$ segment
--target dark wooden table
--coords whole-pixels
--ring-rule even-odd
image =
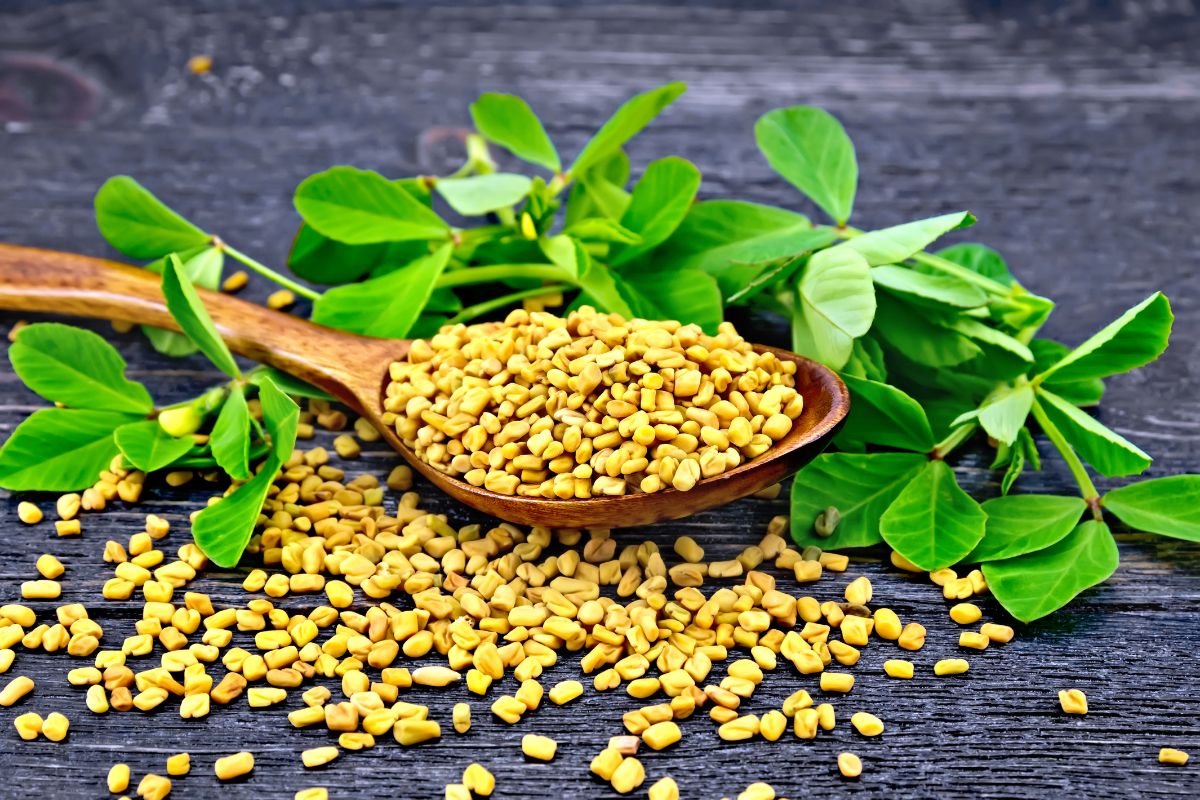
[[[769,107],[800,102],[823,104],[846,121],[862,163],[857,219],[876,226],[968,207],[982,220],[972,234],[1000,249],[1029,286],[1061,301],[1048,330],[1074,343],[1156,288],[1169,292],[1178,316],[1172,347],[1160,364],[1111,382],[1101,418],[1155,455],[1154,476],[1200,467],[1200,293],[1197,288],[1200,92],[1200,21],[1194,1],[1020,4],[904,2],[857,11],[836,3],[505,4],[275,3],[252,15],[228,3],[7,1],[0,19],[0,240],[105,255],[92,220],[91,195],[107,175],[132,173],[201,224],[270,262],[282,264],[295,223],[290,191],[303,176],[337,162],[399,175],[441,170],[448,156],[438,129],[467,124],[466,104],[483,90],[515,91],[530,99],[568,154],[626,95],[672,78],[690,82],[691,91],[630,148],[635,164],[670,153],[684,154],[704,170],[703,195],[797,202],[754,149],[751,121]],[[1197,676],[1200,546],[1122,533],[1122,566],[1112,580],[1046,621],[1020,629],[1015,642],[972,656],[973,670],[961,679],[889,681],[877,673],[890,648],[868,647],[837,731],[811,742],[724,744],[706,719],[686,724],[684,745],[643,758],[651,780],[673,774],[689,799],[733,796],[753,780],[767,780],[786,796],[1197,796],[1200,766],[1160,766],[1155,757],[1164,744],[1200,753]],[[477,701],[472,732],[408,751],[389,742],[306,775],[298,752],[328,741],[323,732],[288,730],[283,709],[220,708],[199,723],[182,722],[174,712],[93,716],[65,680],[68,658],[21,653],[10,674],[28,673],[39,682],[34,698],[0,714],[0,796],[100,797],[109,764],[127,760],[137,775],[161,770],[167,754],[191,751],[194,774],[177,781],[173,797],[212,797],[214,757],[245,748],[258,754],[252,778],[220,789],[224,797],[286,797],[306,785],[327,784],[336,798],[436,797],[470,759],[484,761],[498,777],[496,797],[610,797],[586,766],[636,702],[622,694],[589,695],[571,707],[542,709],[514,728],[497,723]],[[17,497],[0,497],[0,600],[16,599],[38,553],[55,551],[68,566],[66,599],[87,602],[113,644],[132,631],[137,605],[99,601],[103,540],[134,534],[147,510],[166,514],[175,524],[172,549],[187,540],[186,516],[204,496],[153,485],[143,505],[86,517],[83,538],[59,541],[47,524],[27,529],[16,521]],[[921,663],[956,653],[955,633],[937,589],[880,565],[877,552],[856,560],[849,574],[816,585],[819,598],[834,598],[856,573],[872,576],[878,599],[931,629]],[[692,534],[716,557],[729,557],[757,538],[785,502],[748,501],[683,522],[620,534],[624,541]],[[135,334],[119,336],[99,325],[161,399],[182,399],[217,377],[201,360],[160,358]],[[18,742],[10,720],[23,707],[66,711],[73,725],[65,743]],[[6,369],[0,371],[0,438],[41,402]],[[526,764],[517,742],[531,730],[560,740],[554,764]],[[959,474],[984,497],[997,489],[978,448],[958,463]],[[751,709],[764,712],[804,682],[783,669],[754,698]],[[880,713],[889,726],[883,738],[863,741],[843,720],[860,707]],[[223,602],[245,602],[237,575],[210,571],[197,583]],[[1022,479],[1026,491],[1070,491],[1062,464],[1048,458],[1044,473]],[[1055,692],[1070,685],[1087,691],[1093,711],[1082,719],[1059,712]],[[836,777],[834,755],[847,748],[862,755],[866,772],[855,785]],[[194,53],[214,56],[211,75],[191,75],[184,65]],[[361,466],[382,473],[395,461],[388,452],[370,451]],[[471,516],[429,490],[429,504],[461,521]],[[449,695],[413,693],[448,719]],[[577,672],[576,659],[566,659],[546,676],[554,681]]]

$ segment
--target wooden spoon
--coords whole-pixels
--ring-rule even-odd
[[[766,454],[721,475],[702,480],[691,490],[573,500],[543,499],[496,494],[441,473],[419,459],[382,420],[384,391],[390,362],[405,357],[410,341],[369,338],[334,330],[227,295],[198,290],[219,332],[233,352],[284,371],[333,395],[380,428],[388,443],[425,477],[447,494],[481,511],[515,523],[561,527],[599,528],[627,527],[683,517],[753,494],[789,476],[821,452],[839,429],[850,407],[847,388],[831,370],[806,358],[774,348],[755,347],[797,364],[796,387],[805,399],[804,409],[787,436]],[[143,269],[79,255],[0,244],[0,309],[121,320],[179,330],[165,305],[158,276]]]

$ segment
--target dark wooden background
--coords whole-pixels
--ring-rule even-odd
[[[1073,344],[1158,287],[1169,293],[1178,317],[1171,349],[1158,365],[1112,381],[1101,418],[1155,455],[1154,476],[1196,469],[1200,460],[1200,294],[1197,287],[1200,90],[1200,20],[1190,0],[1002,3],[900,1],[857,10],[841,3],[410,3],[63,2],[6,0],[0,17],[0,240],[105,255],[91,216],[91,194],[111,173],[131,173],[199,223],[268,262],[282,264],[296,220],[289,197],[300,178],[338,162],[400,175],[441,170],[449,159],[444,130],[467,124],[466,104],[484,90],[516,91],[530,100],[568,156],[627,95],[667,80],[686,80],[692,90],[630,148],[635,164],[674,152],[694,160],[704,172],[704,197],[735,196],[803,206],[754,150],[752,122],[770,107],[799,102],[823,104],[843,119],[858,147],[862,175],[855,219],[871,227],[968,207],[981,219],[971,235],[998,247],[1028,286],[1061,301],[1048,330]],[[753,780],[767,780],[788,796],[1197,796],[1199,766],[1159,766],[1159,746],[1183,747],[1200,759],[1197,676],[1200,546],[1122,533],[1122,566],[1112,580],[1046,621],[1021,629],[1014,643],[970,656],[973,671],[959,679],[888,681],[878,671],[891,647],[867,648],[853,695],[835,702],[843,722],[814,742],[723,744],[705,718],[685,725],[683,745],[643,757],[650,779],[673,774],[689,799],[733,796]],[[326,733],[288,729],[284,709],[221,708],[197,724],[179,720],[174,710],[94,717],[65,678],[69,659],[21,653],[11,672],[36,678],[36,694],[0,716],[0,796],[100,797],[109,764],[128,760],[139,778],[179,750],[192,752],[194,772],[176,783],[174,797],[210,797],[216,790],[212,760],[245,747],[258,755],[252,778],[222,789],[224,797],[285,797],[307,785],[329,785],[335,798],[437,797],[469,760],[482,760],[498,776],[497,797],[610,797],[612,792],[586,766],[636,702],[621,694],[588,695],[574,706],[542,709],[514,728],[496,723],[478,700],[472,732],[406,751],[389,741],[306,775],[298,752],[328,741]],[[48,524],[26,529],[16,521],[16,497],[0,497],[0,600],[14,600],[40,552],[57,552],[68,566],[66,599],[84,601],[103,622],[110,647],[132,631],[136,605],[100,601],[102,542],[137,532],[145,511],[164,512],[176,525],[170,547],[186,542],[186,515],[205,495],[153,486],[144,505],[86,517],[83,538],[59,542]],[[937,589],[882,566],[870,553],[845,576],[817,584],[820,599],[832,598],[858,572],[875,579],[877,599],[931,629],[919,664],[956,654],[955,633]],[[721,558],[756,540],[785,502],[748,501],[683,522],[620,534],[666,542],[686,530]],[[218,377],[201,360],[160,358],[135,334],[119,336],[99,325],[162,400],[182,399]],[[65,711],[73,722],[68,742],[18,742],[10,719],[24,709]],[[41,403],[6,369],[0,371],[0,438]],[[558,738],[560,754],[552,765],[526,764],[517,743],[530,730]],[[810,681],[781,669],[748,705],[760,713]],[[978,448],[959,462],[960,475],[983,496],[997,490]],[[1055,692],[1070,685],[1087,691],[1093,711],[1084,719],[1059,713]],[[1045,472],[1022,480],[1026,491],[1070,491],[1062,465],[1049,458]],[[209,572],[199,584],[226,602],[245,601],[236,575]],[[887,734],[867,742],[844,721],[861,708],[885,718]],[[862,755],[866,773],[853,786],[836,777],[834,755],[847,748]],[[456,692],[415,693],[446,724]],[[191,75],[185,63],[195,53],[214,57],[212,75]],[[394,458],[373,450],[362,465],[383,473]],[[430,505],[464,521],[469,515],[430,493]],[[547,673],[551,682],[577,672],[573,658]]]

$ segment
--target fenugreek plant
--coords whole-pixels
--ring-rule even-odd
[[[1109,478],[1141,474],[1151,463],[1148,455],[1081,409],[1100,402],[1105,378],[1149,364],[1165,350],[1173,316],[1164,295],[1154,294],[1074,349],[1038,335],[1055,303],[1022,287],[998,253],[978,243],[929,250],[943,235],[976,222],[965,210],[870,232],[849,226],[858,185],[855,149],[839,122],[821,109],[802,106],[772,110],[755,125],[758,145],[771,166],[831,220],[822,225],[793,210],[735,200],[696,200],[701,174],[689,161],[673,156],[650,162],[633,185],[624,145],[685,90],[676,82],[638,95],[620,107],[566,167],[544,127],[524,99],[486,93],[469,109],[477,132],[466,137],[466,163],[452,175],[394,178],[342,165],[304,179],[294,195],[301,221],[287,264],[298,278],[331,288],[319,293],[234,248],[226,239],[183,218],[126,175],[108,180],[95,199],[100,232],[116,249],[164,274],[164,290],[182,296],[189,283],[215,288],[226,255],[313,302],[312,319],[325,325],[380,337],[428,337],[442,326],[497,316],[518,303],[544,307],[592,305],[605,312],[698,324],[711,333],[729,306],[741,305],[779,314],[790,322],[793,349],[839,370],[853,394],[853,409],[833,452],[818,458],[792,482],[792,537],[800,544],[842,549],[886,543],[909,564],[930,572],[960,563],[980,563],[995,596],[1017,618],[1028,621],[1049,613],[1113,573],[1118,557],[1105,512],[1137,530],[1200,541],[1200,476],[1184,475],[1136,483],[1101,494],[1087,468]],[[259,369],[242,377],[203,319],[202,306],[190,301],[171,306],[187,335],[147,330],[155,347],[173,355],[202,349],[232,380],[185,406],[158,413],[158,428],[145,424],[155,409],[144,389],[125,380],[115,352],[90,360],[104,370],[105,392],[77,388],[76,381],[95,380],[69,356],[30,357],[41,339],[72,336],[98,354],[104,342],[61,326],[34,326],[13,347],[14,367],[33,389],[68,408],[40,410],[20,427],[0,454],[0,485],[16,489],[67,489],[86,485],[118,449],[131,464],[166,470],[191,463],[220,467],[236,480],[249,479],[249,463],[280,458],[291,432],[278,388],[294,394],[310,391],[284,376]],[[233,563],[244,546],[269,479],[254,477],[197,519],[196,540],[217,563]],[[1003,494],[980,503],[961,489],[947,460],[982,429],[994,451]],[[1060,453],[1079,489],[1079,497],[1009,494],[1024,471],[1041,469],[1036,430]],[[534,168],[534,176],[499,171],[488,144],[499,146]],[[255,384],[263,398],[266,431],[241,407]],[[213,431],[204,445],[182,436],[194,421]],[[39,368],[56,373],[50,389]]]

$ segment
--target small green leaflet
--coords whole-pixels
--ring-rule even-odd
[[[144,386],[125,377],[126,362],[115,349],[96,333],[83,329],[56,323],[38,323],[21,328],[8,351],[14,370],[27,386],[46,400],[75,408],[145,414],[153,410],[153,400]]]
[[[164,468],[189,453],[194,445],[194,440],[189,436],[175,438],[166,433],[156,420],[145,420],[137,422],[129,423],[115,429],[114,434],[115,441],[125,459],[136,468],[148,473]]]
[[[709,335],[715,335],[717,327],[724,317],[720,291],[714,278],[706,273],[695,270],[657,270],[653,271],[633,271],[613,277],[635,315],[647,319],[673,319],[700,325]]]
[[[485,175],[477,175],[460,178],[444,178],[437,181],[434,188],[458,214],[465,216],[480,216],[499,209],[510,208],[528,195],[532,182],[527,176],[510,173],[493,173]]]
[[[309,225],[324,236],[348,244],[368,244],[382,242],[446,238],[450,229],[433,211],[416,199],[401,186],[375,172],[340,166],[309,176],[297,187],[294,200],[295,208]]]
[[[230,391],[213,426],[210,438],[210,445],[213,457],[231,478],[238,480],[247,480],[250,476],[249,450],[251,437],[249,412],[242,387],[236,383],[230,387]]]
[[[1007,286],[1012,286],[1015,282],[1003,258],[994,250],[984,245],[975,243],[963,243],[944,248],[936,253],[937,256],[966,267],[977,273]]]
[[[277,388],[289,395],[326,400],[334,400],[331,395],[299,379],[270,367],[263,367],[246,375],[252,383],[259,386],[266,381],[272,381]]]
[[[109,411],[48,408],[36,411],[21,423],[9,437],[0,451],[0,487],[16,491],[74,491],[93,485],[119,451],[112,432],[120,426],[140,420],[140,416]]]
[[[281,464],[291,457],[295,445],[298,424],[299,406],[285,394],[269,379],[265,377],[259,381],[259,397],[263,412],[264,423],[271,439],[272,451]]]
[[[687,87],[685,83],[673,82],[635,96],[621,106],[584,147],[569,170],[572,175],[578,175],[612,155],[644,128],[666,107],[683,94]]]
[[[858,171],[854,146],[840,122],[824,110],[808,106],[774,109],[760,117],[755,126],[755,134],[758,147],[774,170],[814,202],[839,224],[844,224],[850,218],[857,185]]]
[[[1143,481],[1113,490],[1103,496],[1103,506],[1131,528],[1190,541],[1200,541],[1200,475],[1178,475]]]
[[[880,532],[890,546],[922,570],[933,571],[960,562],[984,537],[986,516],[980,505],[960,488],[950,467],[942,460],[931,460],[904,489],[883,515],[879,522]]]
[[[631,261],[664,241],[678,228],[690,209],[701,181],[700,171],[690,162],[679,157],[669,157],[651,162],[634,188],[628,206],[621,218],[621,226],[640,235],[640,241],[635,245],[622,249],[612,261],[615,266]]]
[[[619,291],[616,276],[605,266],[592,260],[585,249],[577,248],[577,255],[580,259],[580,274],[578,282],[585,300],[593,304],[601,311],[620,314],[628,319],[636,315]]]
[[[1174,318],[1168,300],[1161,292],[1157,292],[1127,311],[1119,318],[1094,335],[1040,375],[1039,380],[1073,381],[1101,378],[1128,371],[1146,364],[1158,358],[1166,348]]]
[[[200,511],[191,523],[194,542],[218,566],[229,568],[236,566],[251,536],[273,480],[281,465],[279,457],[273,453],[253,478],[240,486],[231,494]]]
[[[933,317],[927,309],[919,309],[905,304],[886,292],[879,292],[876,299],[877,305],[874,330],[885,343],[918,364],[930,367],[948,367],[963,363],[979,355],[982,351],[969,339],[954,331],[932,322]]]
[[[184,263],[184,272],[193,285],[216,291],[220,283],[224,262],[224,252],[214,246],[176,254]],[[156,351],[172,357],[179,357],[198,352],[199,348],[186,336],[177,332],[145,325],[140,327]],[[145,268],[160,275],[169,256],[150,264]]]
[[[1011,458],[1001,482],[1001,491],[1003,495],[1008,495],[1013,485],[1023,472],[1027,463],[1033,471],[1040,471],[1041,467],[1040,456],[1035,442],[1027,427],[1023,427],[1018,435],[1017,441],[1011,447]],[[1000,448],[1007,447],[1001,443]]]
[[[433,253],[380,277],[363,282],[336,287],[327,291],[314,303],[312,321],[335,328],[382,338],[406,338],[434,289],[434,285],[448,263],[453,247],[447,243]]]
[[[566,212],[565,223],[568,227],[592,216],[619,220],[630,200],[630,196],[624,189],[630,174],[630,162],[623,150],[619,149],[605,159],[581,173],[574,175],[574,183],[571,187]]]
[[[989,436],[1007,445],[1012,445],[1023,427],[1031,409],[1034,397],[1034,390],[1027,384],[1019,387],[1005,389],[991,399],[986,404],[975,410],[962,415],[953,422],[955,426],[966,423],[972,419],[976,419]]]
[[[843,374],[842,378],[851,392],[852,402],[848,417],[839,437],[855,443],[885,446],[925,453],[933,449],[935,443],[928,418],[918,403],[903,391],[887,384]]]
[[[927,460],[924,455],[904,453],[878,453],[872,454],[828,453],[819,456],[798,473],[793,483],[791,497],[791,536],[800,547],[813,545],[832,550],[873,545],[881,541],[879,522],[882,515],[913,477],[920,473]],[[832,536],[824,538],[816,536],[813,525],[817,516],[831,506],[838,508],[841,519]]]
[[[812,256],[799,281],[797,313],[801,316],[794,320],[793,342],[802,346],[797,352],[814,358],[835,369],[841,369],[851,357],[853,338],[863,335],[870,329],[876,310],[876,300],[869,267],[860,254],[839,246],[819,251]],[[803,325],[794,324],[802,319]]]
[[[113,247],[131,258],[140,259],[156,259],[172,253],[204,246],[212,237],[169,208],[131,177],[119,174],[107,180],[96,194],[94,203],[97,225],[102,235]]]
[[[581,262],[587,264],[587,256],[578,252],[581,245],[577,240],[567,235],[560,235],[552,237],[541,237],[538,241],[540,249],[552,263],[561,268],[566,276],[573,280],[577,280],[579,276],[579,266]]]
[[[984,563],[982,570],[992,593],[1008,612],[1021,621],[1028,622],[1041,618],[1064,606],[1081,592],[1104,581],[1114,573],[1119,561],[1118,549],[1106,524],[1090,520],[1078,525],[1064,538],[1047,548],[1014,558]]]
[[[564,233],[578,239],[593,242],[636,244],[642,242],[639,234],[626,228],[614,220],[601,217],[589,217],[581,220],[567,227]]]
[[[1055,544],[1072,531],[1087,508],[1087,504],[1079,497],[1044,495],[1015,495],[987,500],[981,505],[987,516],[985,536],[963,561],[970,563],[993,561],[1022,555],[1040,550]]]
[[[1091,406],[1098,405],[1104,394],[1105,386],[1102,378],[1060,382],[1052,378],[1041,383],[1046,388],[1063,398],[1078,406]],[[1044,371],[1069,353],[1069,348],[1057,341],[1039,338],[1030,342],[1029,347],[1035,358],[1034,372],[1039,373]]]
[[[975,221],[974,215],[964,211],[916,221],[870,232],[850,238],[843,245],[860,253],[872,267],[899,264],[923,250],[947,232],[973,225]]]
[[[362,245],[347,245],[324,236],[305,223],[298,229],[288,256],[288,266],[297,276],[319,284],[334,285],[358,280],[382,263],[388,248],[386,243]]]
[[[180,260],[172,253],[165,264],[162,277],[162,287],[168,309],[186,335],[209,359],[220,370],[231,377],[239,377],[241,373],[229,350],[217,331],[209,315],[192,284],[186,277]]]
[[[1042,387],[1037,391],[1037,400],[1046,414],[1080,456],[1101,474],[1112,477],[1140,474],[1151,464],[1152,459],[1139,448],[1077,407]]]
[[[997,329],[987,325],[977,320],[966,317],[960,317],[954,321],[951,327],[956,331],[980,343],[994,346],[1006,351],[1028,365],[1033,363],[1033,355],[1026,345],[1013,337]]]
[[[556,173],[561,170],[561,160],[543,126],[526,101],[514,95],[494,93],[485,93],[469,108],[476,130],[487,139],[507,149],[519,158]]]
[[[969,283],[953,276],[921,273],[908,268],[891,265],[877,266],[871,270],[871,276],[876,285],[910,296],[918,301],[925,300],[938,304],[958,308],[974,308],[987,303],[987,296],[981,290]]]

